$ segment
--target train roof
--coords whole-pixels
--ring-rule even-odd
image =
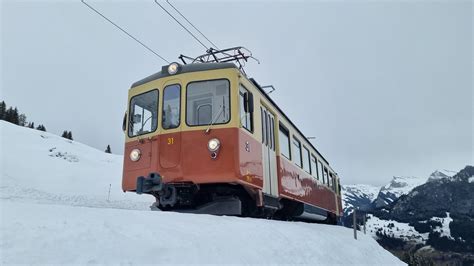
[[[234,68],[238,69],[234,63],[195,63],[191,64],[180,65],[179,74],[186,73],[202,71],[213,70],[221,69]],[[136,82],[132,84],[131,88],[139,86],[149,82],[161,78],[171,76],[167,70],[168,65],[163,66],[161,71],[147,77]]]
[[[212,70],[232,68],[239,69],[234,63],[227,62],[225,63],[196,63],[190,64],[180,65],[181,68],[179,72],[180,74],[194,72]],[[265,98],[275,106],[275,107],[281,114],[293,127],[300,135],[306,138],[307,142],[325,162],[329,165],[329,163],[326,159],[307,138],[280,108],[268,95],[263,89],[257,82],[254,78],[248,78],[258,89]],[[165,77],[171,76],[167,70],[168,65],[162,67],[162,70],[156,73],[138,81],[132,84],[131,88],[139,86],[154,80]]]

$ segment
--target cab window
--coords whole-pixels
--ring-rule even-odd
[[[158,121],[158,90],[153,90],[135,96],[131,98],[130,104],[129,119],[129,129],[128,133],[129,137],[133,137],[153,132],[156,130]]]
[[[163,92],[163,99],[162,122],[162,127],[165,129],[170,129],[177,128],[180,124],[180,109],[181,89],[180,85],[176,84],[172,85],[166,86]]]
[[[230,121],[230,85],[228,79],[219,79],[217,80],[211,80],[192,82],[187,85],[186,94],[186,123],[190,126],[200,126],[214,124],[224,124]]]

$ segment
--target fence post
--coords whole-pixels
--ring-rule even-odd
[[[363,221],[363,226],[364,234],[366,234],[366,213],[364,213],[364,214],[363,218],[364,216]]]
[[[111,188],[111,184],[109,184],[109,189],[108,193],[107,202],[111,201],[110,200],[110,194]]]
[[[356,216],[356,210],[354,207],[353,214],[353,223],[354,235],[354,239],[358,240],[357,239],[357,224],[356,219],[357,221]]]

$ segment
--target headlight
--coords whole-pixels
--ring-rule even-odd
[[[209,140],[208,144],[208,148],[210,152],[216,152],[220,147],[220,141],[216,138],[212,138],[214,139]]]
[[[138,149],[133,149],[130,154],[130,159],[133,161],[138,161],[140,159],[141,155],[141,151]]]
[[[171,75],[173,75],[177,73],[179,69],[179,64],[175,62],[173,63],[171,63],[168,67],[168,73]]]

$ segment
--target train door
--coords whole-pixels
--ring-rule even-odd
[[[181,86],[179,80],[172,80],[164,84],[162,100],[162,116],[161,120],[163,131],[160,137],[159,156],[160,164],[162,168],[172,168],[178,165],[180,161],[181,149],[181,133],[180,129],[181,123]]]
[[[263,192],[270,195],[277,197],[278,195],[277,168],[276,165],[275,138],[275,134],[274,130],[275,126],[275,118],[273,114],[266,108],[262,106],[261,108],[262,132],[262,149],[263,175],[264,175],[263,182]]]

